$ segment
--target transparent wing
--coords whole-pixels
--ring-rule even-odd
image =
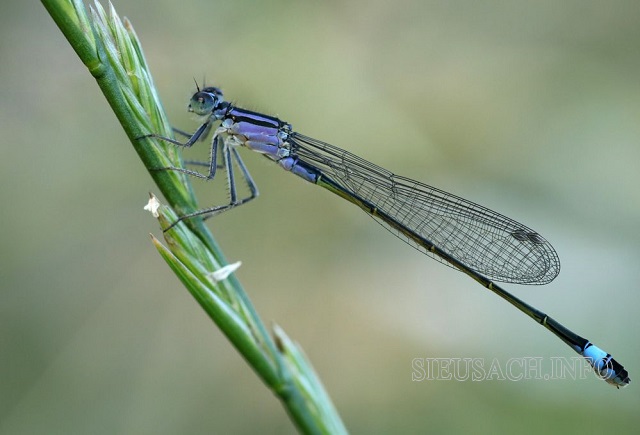
[[[289,139],[293,153],[304,163],[315,168],[343,189],[374,206],[399,224],[400,230],[379,217],[377,221],[398,237],[422,252],[451,267],[448,262],[429,250],[432,244],[476,272],[494,281],[524,284],[547,284],[558,275],[560,268],[559,258],[551,244],[535,231],[511,219],[480,205],[419,182],[392,173],[342,149],[294,132]],[[409,236],[409,232],[419,236],[419,240]]]

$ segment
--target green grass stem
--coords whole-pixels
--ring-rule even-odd
[[[213,273],[227,264],[223,254],[208,228],[201,219],[195,218],[181,222],[163,233],[166,246],[153,236],[152,242],[162,257],[201,306],[263,381],[281,400],[289,416],[300,431],[306,433],[347,433],[345,428],[313,368],[298,345],[289,339],[281,328],[274,327],[274,338],[270,335],[234,274],[219,280],[213,278]],[[139,139],[151,133],[173,138],[173,133],[153,83],[152,77],[140,43],[129,20],[120,19],[110,4],[108,14],[98,2],[87,13],[81,0],[42,0],[43,4],[84,64],[95,79],[142,161],[170,206],[159,206],[157,213],[161,228],[165,230],[181,215],[197,211],[198,204],[188,177],[176,171],[158,171],[153,168],[184,167],[177,147],[152,139]]]

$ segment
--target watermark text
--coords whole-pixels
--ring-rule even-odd
[[[414,358],[411,362],[411,380],[415,382],[430,381],[472,381],[476,382],[485,381],[557,380],[565,379],[572,380],[578,380],[585,379],[591,376],[598,376],[584,358],[577,356],[572,358],[558,357],[526,357],[510,358],[505,361],[501,361],[496,358],[490,361],[484,358]]]

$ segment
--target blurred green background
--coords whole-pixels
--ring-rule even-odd
[[[637,1],[491,2],[457,1],[320,1],[152,1],[115,2],[118,12],[133,21],[173,125],[189,130],[196,125],[184,111],[196,78],[223,87],[228,99],[290,121],[298,131],[334,143],[385,167],[478,202],[527,224],[551,241],[560,255],[563,271],[553,283],[542,287],[505,287],[615,355],[638,382],[640,243],[640,5]],[[0,433],[294,433],[285,412],[169,271],[150,244],[148,232],[160,235],[157,224],[143,209],[149,191],[157,191],[94,82],[39,2],[4,2],[0,8],[0,119],[3,142],[1,150]],[[629,433],[638,429],[639,386],[618,391],[591,377],[581,380],[465,381],[411,381],[413,358],[495,358],[502,364],[514,357],[574,357],[573,353],[547,331],[461,274],[417,253],[375,224],[357,208],[245,151],[243,155],[261,189],[261,199],[213,220],[210,225],[229,259],[244,261],[238,275],[266,323],[277,322],[304,347],[352,433],[474,432],[479,433]]]

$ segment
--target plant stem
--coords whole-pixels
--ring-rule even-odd
[[[196,218],[181,222],[167,230],[177,217],[198,210],[198,205],[188,177],[181,173],[157,168],[182,167],[182,160],[175,146],[145,137],[152,132],[169,138],[173,135],[156,90],[139,41],[128,19],[121,21],[111,5],[108,16],[100,4],[96,2],[89,18],[81,0],[42,0],[43,4],[98,84],[141,159],[171,207],[155,207],[168,248],[153,237],[153,245],[202,307],[264,382],[281,400],[288,414],[299,430],[305,433],[347,433],[345,428],[315,372],[299,346],[288,338],[282,329],[276,327],[274,340],[268,332],[238,280],[233,274],[221,280],[213,279],[211,274],[227,264],[223,254],[212,235],[201,219]]]

